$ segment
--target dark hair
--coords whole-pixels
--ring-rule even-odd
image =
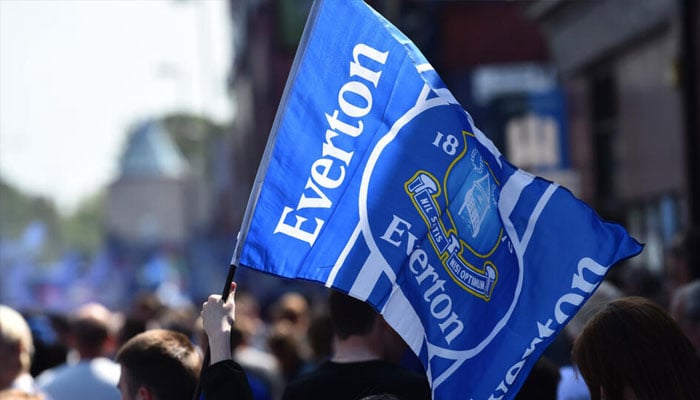
[[[556,400],[558,385],[561,378],[558,366],[546,356],[541,356],[536,363],[530,372],[515,398],[517,400],[528,400],[532,399],[541,400]]]
[[[660,399],[700,399],[700,360],[691,343],[670,316],[661,308],[647,299],[640,297],[625,297],[609,303],[588,322],[574,344],[572,357],[589,389],[592,400],[600,400],[603,393],[607,399],[622,399],[625,390],[632,390],[639,400]]]
[[[393,394],[389,393],[382,393],[380,394],[376,394],[367,396],[360,399],[361,400],[400,400],[400,398]]]
[[[369,304],[338,291],[331,290],[329,296],[329,308],[334,331],[338,338],[345,339],[352,335],[361,335],[371,332],[375,319],[378,314]]]
[[[82,351],[92,353],[99,353],[109,335],[109,329],[105,322],[91,317],[86,317],[82,318],[79,318],[74,321],[71,328],[77,345]]]
[[[130,339],[119,351],[116,356],[116,361],[122,365],[122,373],[126,375],[131,383],[130,390],[134,391],[143,385],[155,393],[158,399],[176,399],[190,400],[196,387],[200,368],[200,359],[199,354],[186,336],[177,332],[160,329],[144,331]]]
[[[312,356],[316,362],[329,358],[333,351],[333,340],[334,330],[332,321],[328,309],[324,307],[325,308],[319,308],[313,312],[308,331],[309,344],[312,352]]]
[[[700,279],[697,279],[683,286],[683,290],[685,298],[684,310],[685,318],[695,323],[700,323]]]

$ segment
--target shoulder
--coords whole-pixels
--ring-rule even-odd
[[[301,374],[287,384],[284,390],[283,400],[311,399],[316,397],[312,396],[311,393],[324,392],[326,386],[333,386],[334,382],[333,377],[338,375],[338,364],[328,361],[319,364],[316,368]]]
[[[64,371],[68,366],[67,364],[63,364],[43,371],[35,379],[35,384],[39,387],[44,387],[52,383],[57,377],[62,375]]]
[[[311,372],[302,375],[287,385],[284,396],[284,400],[293,400],[326,399],[330,398],[341,399],[356,399],[368,394],[390,393],[398,395],[401,399],[418,399],[422,400],[430,398],[430,389],[427,379],[423,375],[412,372],[382,361],[368,361],[355,363],[341,363],[325,362]]]
[[[320,364],[314,368],[308,371],[304,372],[297,376],[297,377],[287,384],[287,387],[292,387],[303,386],[309,383],[319,380],[324,380],[329,376],[336,375],[337,364],[327,361]]]
[[[119,364],[109,359],[105,358],[98,358],[90,361],[90,368],[97,371],[113,376],[115,374],[119,375],[121,368]]]
[[[69,367],[63,374],[62,381],[69,381],[82,382],[91,386],[101,386],[116,387],[121,373],[121,368],[119,364],[107,358],[98,358],[87,361],[82,361]]]

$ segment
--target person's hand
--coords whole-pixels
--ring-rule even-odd
[[[208,337],[210,350],[211,362],[213,364],[220,361],[232,358],[230,344],[230,335],[235,316],[235,304],[234,299],[235,295],[236,283],[232,281],[230,294],[226,302],[222,301],[221,295],[211,294],[207,301],[203,303],[201,314],[204,329]]]

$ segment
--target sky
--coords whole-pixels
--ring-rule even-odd
[[[232,103],[226,92],[225,82],[231,60],[231,31],[227,0],[0,0],[0,177],[25,193],[51,198],[62,211],[70,212],[85,198],[99,191],[115,179],[119,158],[129,130],[136,122],[178,111],[186,111],[204,115],[220,123],[231,122]]]

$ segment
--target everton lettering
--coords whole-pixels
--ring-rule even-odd
[[[423,293],[422,299],[428,303],[431,315],[438,321],[438,325],[446,340],[449,345],[463,330],[464,325],[452,308],[453,301],[445,292],[445,287],[446,280],[441,279],[433,266],[428,263],[428,254],[422,249],[414,247],[417,239],[409,230],[412,225],[394,214],[392,221],[387,228],[381,239],[397,247],[401,245],[405,234],[407,239],[406,254],[410,256],[409,261],[409,268]]]
[[[538,346],[557,331],[556,326],[561,326],[571,317],[570,311],[576,309],[581,306],[585,298],[593,292],[596,286],[596,282],[600,282],[609,268],[599,264],[590,258],[586,257],[579,260],[577,270],[572,277],[571,291],[562,295],[557,301],[553,310],[554,320],[550,318],[544,323],[537,321],[537,336],[532,339],[529,346],[525,349],[520,360],[511,366],[506,373],[505,377],[490,396],[488,400],[501,400],[508,391],[523,367],[527,359],[535,350]],[[589,276],[590,280],[586,279],[584,274]]]
[[[333,140],[342,134],[344,137],[355,138],[362,134],[364,125],[361,119],[371,111],[373,102],[372,93],[368,84],[377,89],[382,70],[373,70],[361,63],[371,60],[382,65],[386,63],[389,52],[381,52],[365,44],[359,43],[353,49],[353,58],[350,64],[349,76],[356,79],[345,83],[338,92],[338,103],[340,110],[336,109],[331,114],[325,113],[329,128],[325,133],[325,140],[322,145],[321,157],[312,163],[309,176],[303,191],[295,208],[285,206],[273,233],[281,233],[305,242],[312,246],[325,222],[320,216],[319,211],[331,208],[334,202],[329,196],[330,191],[338,188],[343,184],[346,174],[346,169],[350,164],[354,153],[351,146],[342,146],[339,142],[343,139]]]

